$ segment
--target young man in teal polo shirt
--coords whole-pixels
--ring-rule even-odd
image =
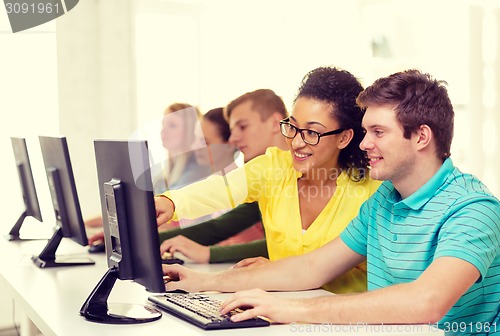
[[[350,324],[431,324],[441,329],[464,335],[487,335],[500,334],[499,308],[500,304],[500,203],[478,179],[455,168],[450,157],[454,112],[444,84],[416,70],[407,70],[378,80],[359,95],[358,104],[366,111],[362,122],[367,134],[360,145],[370,158],[371,177],[385,181],[377,191],[361,208],[359,214],[338,238],[311,253],[278,261],[250,269],[239,269],[217,274],[198,273],[179,266],[165,267],[164,272],[173,280],[167,284],[167,289],[234,291],[255,288],[270,290],[302,290],[316,288],[365,260],[368,264],[368,291],[360,294],[339,295],[299,300],[285,300],[259,289],[240,291],[223,304],[222,313],[239,306],[252,307],[231,318],[237,322],[260,314],[278,322],[297,322]]]

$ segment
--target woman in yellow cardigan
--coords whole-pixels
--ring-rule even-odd
[[[358,146],[364,135],[361,127],[362,111],[356,106],[355,99],[363,87],[350,72],[330,67],[320,67],[305,75],[295,99],[291,116],[281,121],[278,130],[287,140],[289,151],[271,148],[264,154],[253,159],[225,176],[213,176],[203,181],[155,197],[158,225],[162,224],[171,219],[196,217],[245,202],[258,202],[264,226],[269,256],[271,261],[312,251],[336,237],[357,214],[361,204],[373,194],[380,183],[369,178],[366,155]],[[335,293],[366,291],[366,264],[362,264],[323,287]]]

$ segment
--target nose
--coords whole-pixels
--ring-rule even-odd
[[[370,140],[368,134],[369,133],[366,133],[359,145],[360,149],[364,151],[367,151],[373,148],[373,144]]]
[[[236,145],[240,138],[238,131],[234,130],[232,130],[230,136],[228,140],[229,143],[233,145]]]
[[[302,138],[302,137],[300,133],[301,132],[297,132],[294,138],[293,137],[291,144],[293,149],[294,148],[301,148],[307,145]]]

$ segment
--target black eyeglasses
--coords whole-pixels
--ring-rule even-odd
[[[289,121],[289,117],[280,121],[280,127],[282,135],[287,138],[292,139],[299,133],[300,133],[302,140],[306,143],[314,146],[318,144],[321,137],[326,136],[338,134],[344,131],[346,129],[341,128],[331,131],[323,133],[320,133],[313,130],[307,129],[301,129],[293,125]]]

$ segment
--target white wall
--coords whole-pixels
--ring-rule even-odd
[[[3,136],[0,140],[0,151],[3,157],[2,164],[3,188],[4,192],[0,193],[0,203],[4,209],[9,209],[16,205],[15,201],[20,200],[19,208],[22,209],[22,200],[19,188],[19,182],[14,162],[10,137],[15,136],[27,138],[28,151],[30,152],[36,182],[40,185],[40,194],[48,192],[48,188],[41,158],[40,147],[38,143],[38,135],[47,132],[57,132],[59,127],[58,123],[57,84],[57,68],[55,22],[49,23],[35,28],[29,32],[16,34],[11,33],[8,19],[5,12],[0,11],[0,44],[3,50],[0,54],[0,71],[1,75],[0,86],[1,97],[0,102],[0,111],[2,119],[0,123],[0,132]],[[49,200],[42,209],[47,211],[47,218],[51,215],[51,204]]]
[[[133,24],[130,0],[118,1],[81,1],[76,8],[57,20],[57,47],[59,94],[60,130],[67,138],[83,216],[87,218],[101,214],[95,163],[93,140],[100,138],[116,138],[127,139],[129,135],[136,127],[136,98],[135,65],[133,57]]]
[[[360,12],[357,1],[348,2],[336,0],[291,1],[279,0],[270,1],[258,0],[250,2],[221,0],[207,1],[147,1],[136,1],[136,44],[138,105],[140,122],[159,116],[165,107],[174,101],[187,101],[199,105],[203,111],[219,106],[226,105],[229,101],[246,92],[261,88],[270,88],[283,97],[286,104],[290,106],[301,79],[307,72],[320,65],[336,65],[348,69],[359,76],[366,72],[370,56],[365,45],[357,42],[361,39]]]

